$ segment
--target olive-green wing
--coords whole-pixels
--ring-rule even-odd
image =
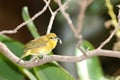
[[[39,37],[41,38],[38,38],[29,42],[25,45],[25,47],[24,51],[34,48],[36,48],[46,46],[47,41],[48,40],[43,37]]]

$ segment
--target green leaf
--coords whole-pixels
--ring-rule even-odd
[[[0,80],[23,80],[24,78],[24,77],[20,72],[16,65],[9,61],[5,56],[1,55],[0,56]],[[13,40],[6,36],[2,35],[0,37],[0,41],[1,41],[7,45],[12,51],[13,53],[14,51],[16,55],[20,55],[20,54],[22,51],[23,46],[22,48],[21,45],[21,44],[17,42],[14,42]]]
[[[25,77],[21,74],[20,74],[19,70],[14,69],[14,67],[11,68],[12,65],[13,67],[13,64],[9,65],[11,64],[7,64],[9,63],[2,59],[1,58],[0,56],[0,80],[23,80],[24,78]]]
[[[24,79],[24,75],[21,73],[23,73],[31,80],[37,80],[34,76],[30,71],[26,69],[21,67],[14,64],[3,55],[0,55],[0,80],[23,80]],[[22,53],[23,55],[23,46],[24,48],[23,44],[22,44],[19,42],[15,41],[8,37],[4,35],[1,35],[0,37],[0,41],[7,45],[8,48],[17,56],[21,56]]]
[[[91,58],[78,63],[76,63],[78,71],[78,73],[80,80],[105,80],[105,79],[102,69],[100,62],[98,57],[93,57]],[[93,44],[91,44],[87,41],[84,40],[82,45],[81,48],[85,50],[92,50],[95,48],[91,45]],[[81,54],[80,50],[76,49],[76,52],[75,52],[77,56]]]
[[[39,72],[37,73],[39,76],[39,80],[74,80],[74,78],[65,70],[59,65],[52,62],[51,63],[47,63],[42,65],[38,67],[36,67],[36,70]]]
[[[34,21],[32,21],[28,23],[27,26],[27,27],[31,33],[34,38],[40,37],[39,36],[39,34],[33,22]],[[23,20],[26,21],[30,19],[29,12],[28,11],[28,7],[26,5],[24,8],[23,6],[22,14]]]

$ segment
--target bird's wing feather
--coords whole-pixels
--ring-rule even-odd
[[[25,47],[24,51],[26,51],[33,48],[43,47],[46,46],[47,40],[45,39],[46,38],[42,39],[43,37],[39,37],[41,38],[38,38],[29,42],[25,45]]]

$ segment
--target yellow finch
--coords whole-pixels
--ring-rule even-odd
[[[61,44],[61,42],[60,37],[59,39],[55,33],[49,33],[49,34],[42,36],[31,41],[26,44],[25,47],[23,56],[20,58],[23,58],[29,55],[31,55],[42,56],[50,53],[56,46],[58,41],[60,41]]]

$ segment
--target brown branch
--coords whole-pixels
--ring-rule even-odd
[[[85,15],[86,8],[94,1],[92,0],[78,0],[78,1],[80,8],[77,22],[77,30],[78,36],[81,31],[82,29],[83,22]]]
[[[55,9],[54,13],[49,5],[48,7],[51,14],[51,16],[48,26],[46,35],[47,34],[49,34],[52,28],[52,25],[56,15],[58,14],[56,13],[60,10],[60,6],[56,11]],[[62,6],[63,7],[65,7],[68,3],[70,1],[66,1]]]
[[[56,15],[57,15],[58,9],[57,10],[53,12],[50,6],[49,9],[49,10],[51,14],[51,16],[48,26],[46,34],[49,34],[52,28],[52,25]]]
[[[62,14],[66,20],[69,26],[73,32],[76,38],[77,32],[74,25],[73,24],[71,19],[69,15],[66,11],[66,9],[67,8],[63,7],[62,6],[61,0],[55,0],[56,4],[57,3],[60,8],[60,10]],[[72,0],[68,0],[67,3],[71,1]]]
[[[76,36],[78,40],[77,45],[76,45],[81,52],[86,55],[86,52],[80,48],[80,46],[82,43],[82,35],[80,33],[82,29],[84,17],[85,17],[85,12],[87,8],[93,1],[94,0],[78,0],[78,1],[80,8],[77,22],[77,32]]]
[[[110,41],[117,31],[119,29],[120,25],[116,26],[118,27],[115,27],[114,31],[110,34],[112,35],[108,35],[110,36],[103,42],[102,41],[101,45],[97,48],[100,49]]]
[[[30,19],[24,22],[19,25],[14,29],[12,30],[8,30],[0,31],[0,35],[5,34],[11,34],[15,33],[21,28],[30,22],[34,20],[39,16],[44,13],[47,9],[47,7],[48,7],[50,2],[52,1],[50,0],[43,0],[45,3],[46,4],[42,10],[37,13]]]
[[[68,62],[79,62],[91,57],[96,56],[102,56],[113,57],[120,58],[120,52],[116,51],[106,50],[98,49],[90,51],[89,50],[86,57],[86,55],[78,56],[67,56],[53,55],[42,58],[44,59],[39,59],[37,62],[37,63],[34,61],[30,61],[32,60],[28,61],[20,60],[20,58],[19,58],[12,53],[8,48],[6,45],[1,42],[0,43],[0,50],[2,53],[4,55],[14,63],[21,66],[28,68],[33,68],[33,67],[41,65],[45,63],[53,61]],[[19,64],[18,62],[19,60]]]
[[[115,28],[111,34],[111,35],[109,35],[109,37],[105,41],[101,43],[101,45],[98,47],[98,49],[101,49],[103,46],[106,45],[112,38],[118,30],[120,28],[120,7],[118,12],[118,26],[115,26]],[[118,6],[119,7],[119,6]]]
[[[80,7],[80,11],[78,17],[77,26],[77,30],[73,24],[71,19],[69,15],[66,11],[66,9],[67,8],[63,7],[62,6],[61,0],[55,0],[58,5],[60,8],[60,10],[62,14],[66,20],[69,26],[73,32],[75,37],[75,38],[79,39],[82,37],[80,36],[79,35],[79,34],[81,30],[83,22],[84,16],[86,9],[88,6],[93,0],[83,0],[83,2],[82,2],[79,0],[78,0],[81,8]],[[70,1],[72,0],[68,0]]]

